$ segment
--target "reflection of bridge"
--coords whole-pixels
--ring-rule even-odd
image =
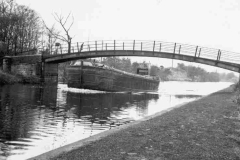
[[[113,40],[111,41],[93,41],[89,42],[79,43],[72,44],[71,53],[67,53],[67,46],[59,46],[53,49],[52,54],[44,57],[46,63],[58,63],[72,60],[89,58],[100,57],[125,56],[131,56],[154,57],[163,58],[174,59],[192,62],[204,64],[221,68],[237,72],[240,72],[240,53],[229,52],[218,49],[207,48],[205,47],[195,46],[184,44],[166,42],[156,41],[123,41]]]

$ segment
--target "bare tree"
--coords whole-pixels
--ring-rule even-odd
[[[44,21],[43,22],[45,26],[46,30],[46,31],[45,33],[47,37],[47,49],[48,47],[50,54],[51,52],[52,54],[53,50],[53,48],[59,38],[56,38],[59,36],[60,32],[61,31],[59,31],[55,28],[55,24],[54,26],[53,24],[51,28],[48,27]],[[54,51],[56,54],[58,52],[58,48],[56,48],[56,50]]]
[[[56,13],[53,14],[53,15],[55,19],[61,26],[64,31],[66,36],[63,36],[59,34],[54,34],[53,32],[53,34],[56,38],[61,40],[67,43],[68,45],[68,53],[72,52],[71,51],[71,42],[73,37],[71,37],[69,32],[74,22],[74,18],[72,15],[72,20],[69,24],[68,21],[71,14],[71,11],[66,18],[63,16]]]

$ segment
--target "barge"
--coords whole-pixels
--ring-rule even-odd
[[[77,61],[67,67],[68,81],[68,87],[73,88],[88,89],[104,91],[115,92],[148,92],[157,91],[160,83],[159,77],[148,76],[148,67],[144,66],[137,69],[137,74],[130,73],[126,72],[116,69],[110,67],[103,64],[85,61]]]

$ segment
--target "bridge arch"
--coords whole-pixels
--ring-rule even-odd
[[[95,41],[78,43],[72,44],[72,53],[67,53],[67,49],[63,46],[57,47],[54,50],[55,54],[44,56],[45,63],[59,63],[74,60],[81,59],[102,57],[123,56],[153,57],[160,58],[174,59],[179,60],[198,63],[217,67],[225,69],[236,72],[240,72],[240,54],[233,52],[225,51],[218,49],[209,48],[178,43],[174,43],[158,41],[118,41],[115,40],[111,41]]]

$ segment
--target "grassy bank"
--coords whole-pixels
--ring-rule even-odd
[[[235,90],[232,85],[230,88],[214,93],[208,96],[174,109],[159,116],[131,125],[120,130],[119,131],[81,146],[64,153],[64,149],[60,150],[60,155],[50,158],[52,159],[65,160],[69,159],[73,160],[77,159],[86,160],[104,160],[108,159],[117,160],[136,160],[140,159],[145,160],[176,160],[180,159],[189,160],[202,159],[206,160],[219,159],[240,159],[240,108],[236,100],[239,94],[239,92]],[[47,154],[47,158],[51,157],[51,152]],[[41,157],[37,157],[36,159],[41,159]],[[75,148],[70,145],[70,148]]]
[[[3,72],[0,69],[0,85],[8,84],[21,83],[25,84],[28,83],[32,84],[36,84],[40,83],[40,79],[35,76],[28,76],[18,75],[14,75]]]

